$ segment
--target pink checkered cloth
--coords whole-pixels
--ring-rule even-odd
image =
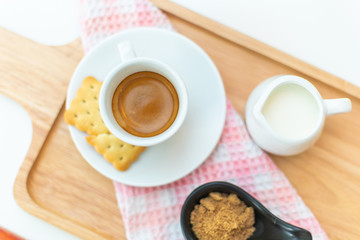
[[[314,240],[328,240],[327,236],[312,213],[306,206],[284,175],[276,166],[267,154],[262,151],[250,138],[243,121],[228,100],[227,107],[226,123],[220,141],[209,158],[197,169],[187,176],[177,181],[167,185],[149,188],[131,187],[120,183],[114,182],[119,207],[125,226],[128,239],[183,239],[179,222],[181,208],[185,199],[193,189],[206,182],[222,180],[238,185],[250,193],[267,207],[274,214],[286,221],[306,229],[312,233]],[[80,11],[81,35],[84,48],[86,52],[107,37],[122,30],[137,27],[158,27],[173,30],[168,18],[158,9],[146,0],[80,0]]]

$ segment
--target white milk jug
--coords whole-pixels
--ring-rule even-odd
[[[246,121],[249,132],[256,143],[263,149],[271,153],[279,155],[293,155],[304,151],[314,144],[321,134],[326,116],[339,113],[351,112],[351,103],[349,99],[343,98],[327,100],[323,100],[316,88],[309,82],[303,78],[291,75],[281,75],[270,78],[266,80],[256,87],[249,97],[246,107]]]

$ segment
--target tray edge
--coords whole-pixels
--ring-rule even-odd
[[[287,66],[295,70],[303,73],[311,77],[357,98],[360,98],[360,87],[353,84],[303,61],[268,45],[222,24],[208,18],[168,0],[150,0],[155,6],[168,13],[172,14],[193,24],[203,28],[219,36],[246,48],[269,58]]]

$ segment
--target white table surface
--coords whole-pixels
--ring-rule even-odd
[[[242,0],[171,0],[192,10],[230,27],[293,56],[354,84],[360,87],[360,0],[270,0],[254,0],[256,1]]]
[[[7,229],[24,238],[32,240],[76,240],[78,238],[56,227],[29,214],[23,210],[16,204],[13,194],[13,186],[15,178],[30,145],[32,134],[32,126],[30,117],[24,109],[17,103],[11,99],[0,94],[0,133],[0,190],[1,194],[0,201],[0,226]],[[2,0],[0,3],[0,26],[8,29],[40,43],[51,45],[58,45],[65,44],[74,40],[79,36],[77,9],[76,1],[72,0],[55,0],[51,1],[41,0]]]
[[[254,1],[236,0],[171,0],[194,11],[213,19],[314,65],[355,84],[360,86],[360,0],[319,0],[315,1],[307,0],[275,0],[271,1],[263,0]],[[6,114],[0,114],[0,226],[5,228],[27,239],[42,240],[79,239],[27,213],[18,207],[14,200],[13,193],[13,184],[18,170],[25,156],[31,141],[32,130],[31,119],[21,106],[7,97],[0,95],[0,110]],[[0,26],[8,29],[40,43],[51,45],[60,45],[70,42],[79,36],[77,9],[77,1],[71,0],[55,0],[51,1],[41,0],[1,0],[0,5]]]

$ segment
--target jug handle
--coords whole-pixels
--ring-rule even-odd
[[[350,99],[346,98],[339,98],[337,99],[328,99],[324,100],[324,104],[327,116],[335,114],[344,113],[350,112],[352,107]]]

